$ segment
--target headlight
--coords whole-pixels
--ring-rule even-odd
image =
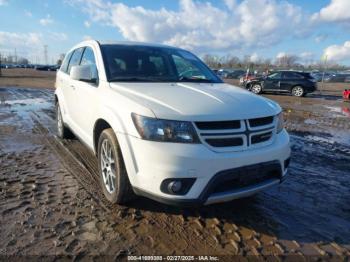
[[[136,128],[142,139],[163,142],[188,143],[199,143],[199,140],[195,130],[191,122],[167,120],[153,118],[141,116],[134,113],[132,113],[132,118]]]
[[[283,130],[284,126],[283,113],[284,112],[280,112],[277,116],[277,133],[279,133]]]

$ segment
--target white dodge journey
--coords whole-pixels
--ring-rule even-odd
[[[287,174],[290,156],[289,136],[284,128],[281,107],[272,101],[235,86],[226,84],[217,76],[196,56],[185,50],[168,46],[140,43],[127,42],[105,43],[91,40],[80,43],[68,52],[57,74],[55,98],[56,102],[58,137],[63,138],[69,137],[70,131],[97,155],[101,187],[109,202],[123,204],[137,195],[144,196],[167,204],[184,205],[203,205],[227,201],[252,195],[271,186],[281,183]]]

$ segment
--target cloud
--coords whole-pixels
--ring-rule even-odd
[[[83,38],[84,41],[90,40],[94,39],[92,37],[88,35],[84,35]]]
[[[346,41],[343,45],[332,45],[328,47],[324,50],[324,56],[328,56],[327,57],[328,60],[339,61],[350,60],[350,41]]]
[[[28,10],[24,10],[24,14],[28,17],[32,17],[33,16],[31,12]]]
[[[348,0],[332,0],[329,5],[323,8],[312,16],[312,20],[316,21],[335,22],[350,22],[350,1]]]
[[[39,20],[39,23],[44,26],[46,26],[53,23],[54,21],[51,17],[49,13],[46,17],[47,18],[43,18]]]
[[[0,6],[4,6],[8,4],[7,0],[0,0]]]
[[[258,54],[257,53],[253,53],[250,57],[250,61],[253,63],[258,62],[260,58]]]
[[[288,54],[285,52],[280,52],[276,55],[276,59],[281,59],[279,58],[286,57]]]
[[[315,37],[315,41],[316,43],[320,43],[324,41],[328,38],[328,34],[320,34]]]
[[[225,3],[229,10],[233,10],[236,6],[237,2],[236,4],[236,0],[224,0]]]
[[[91,23],[88,21],[84,21],[84,25],[86,28],[90,28],[91,27]]]
[[[66,41],[68,38],[67,34],[59,32],[49,32],[50,39],[56,42],[59,41]]]
[[[12,53],[16,47],[17,53],[25,56],[31,54],[37,53],[40,48],[41,51],[43,41],[41,40],[43,39],[41,34],[35,33],[20,33],[12,32],[0,31],[0,45],[1,49],[0,51],[6,54],[7,53]]]
[[[165,8],[161,8],[157,10],[149,9],[140,6],[132,7],[122,3],[113,3],[100,0],[74,0],[72,4],[80,8],[89,15],[91,20],[117,28],[126,40],[163,43],[201,52],[209,50],[216,50],[225,51],[234,49],[239,50],[243,47],[248,48],[266,47],[292,37],[304,36],[308,33],[309,18],[301,8],[285,1],[269,0],[247,0],[239,1],[226,0],[221,8],[208,2],[188,0],[179,0],[179,9],[174,11]]]

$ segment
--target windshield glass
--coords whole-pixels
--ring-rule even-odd
[[[137,82],[187,82],[222,83],[222,80],[206,66],[203,62],[190,52],[179,49],[162,47],[139,46],[117,45],[101,45],[102,53],[104,58],[107,76],[108,80],[112,82],[122,81]]]

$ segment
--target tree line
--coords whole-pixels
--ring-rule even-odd
[[[205,54],[202,58],[205,63],[212,69],[230,68],[239,69],[248,69],[262,71],[270,70],[275,69],[283,69],[306,70],[331,70],[338,71],[343,70],[350,69],[350,67],[343,65],[330,61],[318,61],[311,63],[306,63],[308,64],[301,63],[301,58],[295,55],[288,55],[288,54],[280,56],[273,60],[269,58],[253,58],[252,56],[246,55],[242,58],[235,56],[231,55],[217,56],[218,55]]]

